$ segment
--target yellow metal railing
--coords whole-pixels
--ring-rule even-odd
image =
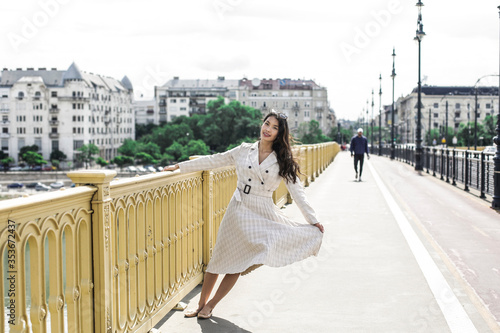
[[[78,188],[25,198],[14,199],[0,202],[0,251],[1,257],[0,292],[4,297],[4,306],[0,307],[0,331],[11,332],[147,332],[190,291],[202,281],[204,269],[210,259],[220,223],[236,185],[235,167],[226,167],[213,170],[184,174],[159,173],[118,180],[113,180],[117,172],[93,170],[67,173]],[[337,143],[293,147],[302,171],[301,180],[307,186],[331,163],[340,149]],[[292,201],[283,182],[272,196],[279,207]]]

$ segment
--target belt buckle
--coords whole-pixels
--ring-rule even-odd
[[[243,193],[248,194],[250,193],[251,187],[250,185],[245,185],[243,192]]]

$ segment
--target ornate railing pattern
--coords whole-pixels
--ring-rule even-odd
[[[147,332],[190,291],[202,281],[204,269],[210,258],[220,223],[236,185],[235,167],[224,168],[187,174],[161,173],[113,180],[117,172],[92,170],[67,174],[78,187],[27,198],[20,198],[0,202],[0,253],[2,257],[0,273],[0,292],[4,297],[4,306],[0,307],[0,327],[7,332]],[[301,178],[307,187],[332,161],[340,148],[336,142],[316,145],[299,146],[294,148],[304,174]],[[282,183],[272,197],[280,207],[292,201],[285,187]]]

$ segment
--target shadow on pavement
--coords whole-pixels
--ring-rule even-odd
[[[240,327],[229,321],[222,318],[212,316],[212,318],[208,319],[197,319],[203,333],[251,333],[251,331],[246,330]]]

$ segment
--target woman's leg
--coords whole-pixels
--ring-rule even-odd
[[[202,316],[208,316],[211,312],[214,307],[222,300],[233,287],[238,279],[241,273],[235,274],[226,274],[221,283],[216,293],[212,299],[205,304],[200,314]],[[200,299],[200,306],[201,304],[201,297]],[[203,295],[203,288],[202,293]]]
[[[215,284],[217,280],[218,276],[218,274],[214,274],[210,273],[207,272],[204,277],[203,286],[202,284],[202,289],[198,306],[196,310],[189,310],[185,312],[185,316],[188,317],[194,317],[203,309],[206,304]]]
[[[215,274],[207,272],[205,274],[200,297],[198,310],[201,310],[206,304],[211,294],[217,280],[219,274]]]

